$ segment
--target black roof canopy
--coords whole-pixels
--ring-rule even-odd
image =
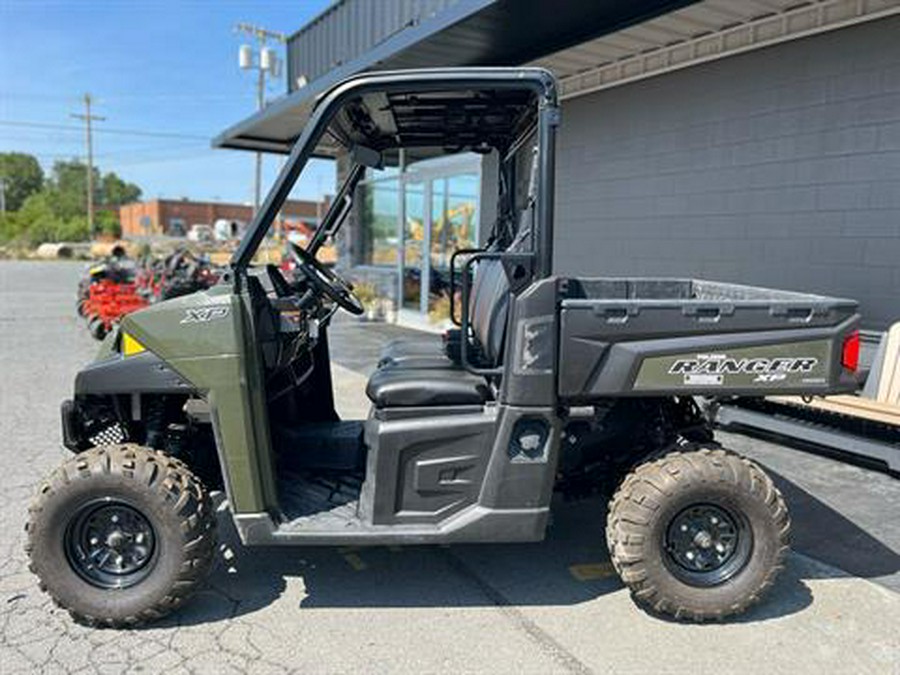
[[[422,92],[377,92],[364,95],[347,103],[329,127],[328,144],[318,148],[319,155],[336,154],[329,150],[337,142],[346,148],[359,144],[381,151],[397,148],[435,148],[450,152],[466,150],[480,151],[492,148],[504,150],[533,124],[537,109],[534,92],[522,90],[469,89],[465,90]]]
[[[374,47],[340,64],[256,114],[226,130],[212,141],[214,146],[287,153],[298,137],[308,119],[316,99],[339,82],[357,73],[369,70],[416,68],[440,66],[482,66],[523,64],[541,56],[690,4],[693,0],[461,0],[418,23],[404,27]],[[396,111],[403,118],[401,105]]]

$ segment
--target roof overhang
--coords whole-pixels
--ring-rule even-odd
[[[900,14],[900,2],[896,0],[757,0],[703,0],[668,13],[536,59],[528,64],[546,68],[555,74],[560,84],[560,98],[566,99],[625,84],[691,66],[835,29]]]
[[[288,153],[307,122],[317,99],[344,79],[363,71],[434,67],[510,65],[529,63],[540,57],[692,4],[695,0],[604,0],[556,2],[550,12],[542,0],[461,0],[455,4],[419,23],[406,27],[364,54],[340,66],[296,91],[275,101],[260,112],[225,130],[212,141],[213,146],[276,153]]]

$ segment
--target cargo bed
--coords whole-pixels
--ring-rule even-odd
[[[766,288],[690,279],[620,278],[575,278],[560,281],[559,394],[562,399],[580,403],[603,397],[687,394],[710,395],[820,394],[852,391],[857,385],[852,370],[843,366],[844,344],[854,334],[859,320],[855,301]]]

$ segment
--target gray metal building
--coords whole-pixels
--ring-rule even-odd
[[[867,327],[879,330],[900,319],[900,0],[702,0],[698,2],[482,0],[339,0],[288,41],[289,93],[262,112],[223,132],[214,142],[219,146],[284,152],[299,133],[314,96],[349,74],[369,69],[443,65],[537,64],[551,68],[559,76],[564,104],[558,156],[556,270],[560,273],[696,276],[849,296],[861,300]],[[344,262],[403,276],[403,261],[361,260],[361,246],[350,244]],[[356,217],[354,242],[366,241],[367,218]],[[454,177],[429,169],[451,195]],[[404,220],[398,214],[396,236],[404,242]],[[400,178],[398,198],[403,201],[407,182]]]

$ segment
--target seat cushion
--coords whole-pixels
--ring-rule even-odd
[[[403,338],[394,339],[385,344],[381,353],[381,357],[398,357],[416,355],[434,355],[443,353],[443,339],[439,334],[425,335],[411,339]]]
[[[418,359],[422,357],[443,362],[444,358],[443,342],[440,336],[423,336],[422,338],[412,339],[396,339],[387,343],[381,351],[378,364],[379,368],[384,366],[395,365],[410,359]]]
[[[366,391],[367,395],[377,408],[393,407],[439,406],[452,405],[479,405],[491,399],[491,390],[484,378],[460,369],[385,368],[376,370],[369,380]]]
[[[378,365],[379,369],[385,368],[422,369],[454,369],[460,366],[447,356],[442,354],[430,354],[428,355],[405,355],[382,359]]]

